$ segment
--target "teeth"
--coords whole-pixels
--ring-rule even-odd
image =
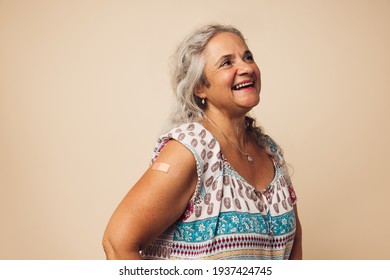
[[[244,87],[250,86],[254,84],[253,82],[247,82],[249,83],[245,83],[239,84],[233,87],[234,90],[238,90]]]

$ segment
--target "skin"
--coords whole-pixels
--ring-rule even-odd
[[[216,137],[221,147],[222,152],[234,169],[249,183],[258,190],[262,190],[270,184],[275,175],[273,162],[267,152],[258,146],[254,139],[247,135],[245,127],[245,115],[260,102],[260,72],[245,42],[238,36],[232,33],[223,32],[213,37],[206,46],[204,53],[206,60],[204,72],[209,85],[198,88],[196,95],[207,100],[206,116],[214,121],[215,125],[206,119],[202,124],[207,129]],[[181,144],[173,140],[164,147],[156,161],[170,164],[174,171],[166,173],[149,168],[121,202],[108,223],[103,239],[103,245],[107,259],[141,259],[139,251],[172,224],[183,214],[189,201],[194,193],[197,181],[196,164],[193,155]],[[290,259],[302,259],[302,233],[296,205],[294,209],[297,221],[297,231]],[[233,145],[250,154],[254,158],[255,164],[249,164],[246,158]],[[238,90],[232,88],[242,82],[252,82],[252,86]],[[229,138],[229,142],[223,134]]]

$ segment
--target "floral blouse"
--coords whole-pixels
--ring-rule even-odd
[[[168,141],[173,139],[178,141],[191,151],[196,161],[198,180],[195,192],[188,204],[185,212],[180,219],[173,224],[162,234],[150,243],[141,253],[144,259],[288,259],[293,245],[296,227],[296,220],[293,207],[296,202],[296,196],[288,173],[285,164],[282,150],[269,136],[265,135],[266,150],[271,156],[275,169],[275,176],[269,187],[268,195],[261,194],[233,169],[222,153],[218,142],[214,136],[199,123],[188,123],[174,129],[160,137],[155,148],[152,162],[157,158],[160,152]]]

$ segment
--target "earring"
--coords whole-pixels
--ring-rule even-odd
[[[202,105],[205,105],[205,101],[206,102],[204,98],[203,97],[201,101]]]

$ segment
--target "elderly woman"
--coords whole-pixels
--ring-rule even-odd
[[[301,229],[296,206],[296,196],[286,166],[281,148],[255,124],[255,120],[246,114],[259,103],[261,83],[259,70],[241,32],[231,26],[209,25],[195,31],[178,46],[174,62],[173,84],[177,99],[177,104],[171,118],[172,129],[158,139],[150,167],[121,202],[109,222],[103,238],[103,246],[108,259],[302,259]]]

